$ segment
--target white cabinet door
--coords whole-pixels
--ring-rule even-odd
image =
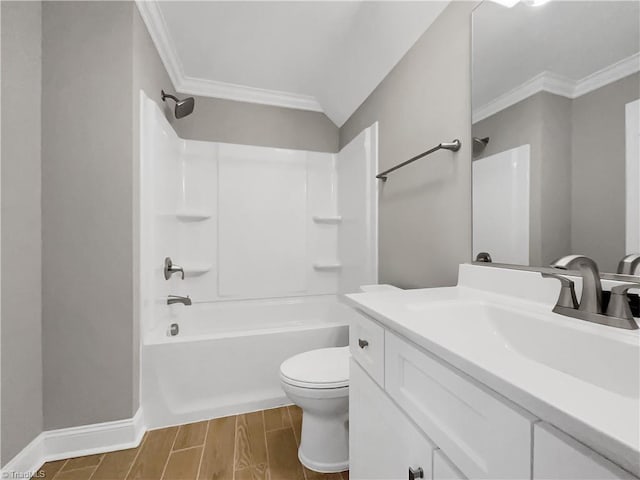
[[[624,471],[600,455],[550,425],[541,422],[534,425],[533,480],[626,480],[637,479],[632,475]]]
[[[423,350],[387,331],[385,337],[385,387],[389,395],[399,406],[446,454],[468,478],[490,480],[529,480],[531,471],[531,426],[535,419],[529,413]]]
[[[442,452],[439,448],[434,452],[433,465],[433,480],[466,480],[466,478],[451,462]]]
[[[432,479],[432,453],[434,448],[432,444],[395,405],[358,364],[352,358],[350,376],[350,479],[355,480],[407,480],[409,476],[409,468],[422,468],[425,479]]]

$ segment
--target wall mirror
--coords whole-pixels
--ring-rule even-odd
[[[486,0],[473,11],[472,99],[473,173],[473,259],[481,252],[488,252],[494,262],[541,267],[564,255],[577,252],[595,259],[603,272],[618,272],[620,260],[627,255],[640,253],[640,1],[521,1],[511,8]]]

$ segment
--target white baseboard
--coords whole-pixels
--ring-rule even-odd
[[[139,445],[146,430],[142,409],[138,409],[133,418],[129,419],[61,429],[42,432],[0,470],[0,478],[29,478],[26,474],[35,472],[46,462],[68,458],[131,448]]]
[[[46,455],[44,448],[44,433],[41,433],[27,445],[0,470],[0,476],[3,478],[30,478],[30,475],[37,471],[41,466]]]
[[[0,478],[29,478],[46,462],[137,447],[141,443],[144,433],[148,430],[183,424],[278,407],[292,403],[285,395],[253,401],[222,406],[201,412],[193,412],[187,415],[162,415],[157,418],[149,418],[149,426],[145,420],[142,407],[129,419],[42,432],[5,465],[0,471]]]

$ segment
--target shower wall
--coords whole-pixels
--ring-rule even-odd
[[[376,123],[360,133],[337,154],[336,169],[337,176],[338,210],[342,216],[338,238],[338,256],[342,264],[341,276],[339,276],[338,291],[342,293],[358,291],[360,285],[378,283],[378,181],[374,180],[378,169],[378,124]]]
[[[142,307],[143,331],[165,329],[182,306],[166,308],[167,295],[189,295],[194,303],[323,295],[355,291],[360,284],[376,282],[376,203],[375,178],[377,137],[375,127],[365,131],[339,154],[180,139],[155,104],[145,97],[141,101],[144,107],[142,133],[141,215],[142,223]],[[176,274],[166,281],[162,272],[165,256],[185,270],[185,281]]]

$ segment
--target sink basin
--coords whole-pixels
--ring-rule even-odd
[[[405,323],[407,327],[424,334],[453,351],[464,351],[466,355],[476,357],[484,356],[501,357],[506,361],[516,356],[563,373],[608,391],[633,399],[640,399],[640,347],[637,336],[615,331],[603,332],[602,327],[585,324],[550,313],[546,314],[524,313],[514,308],[484,302],[468,301],[452,301],[409,304],[405,307],[412,313]]]

